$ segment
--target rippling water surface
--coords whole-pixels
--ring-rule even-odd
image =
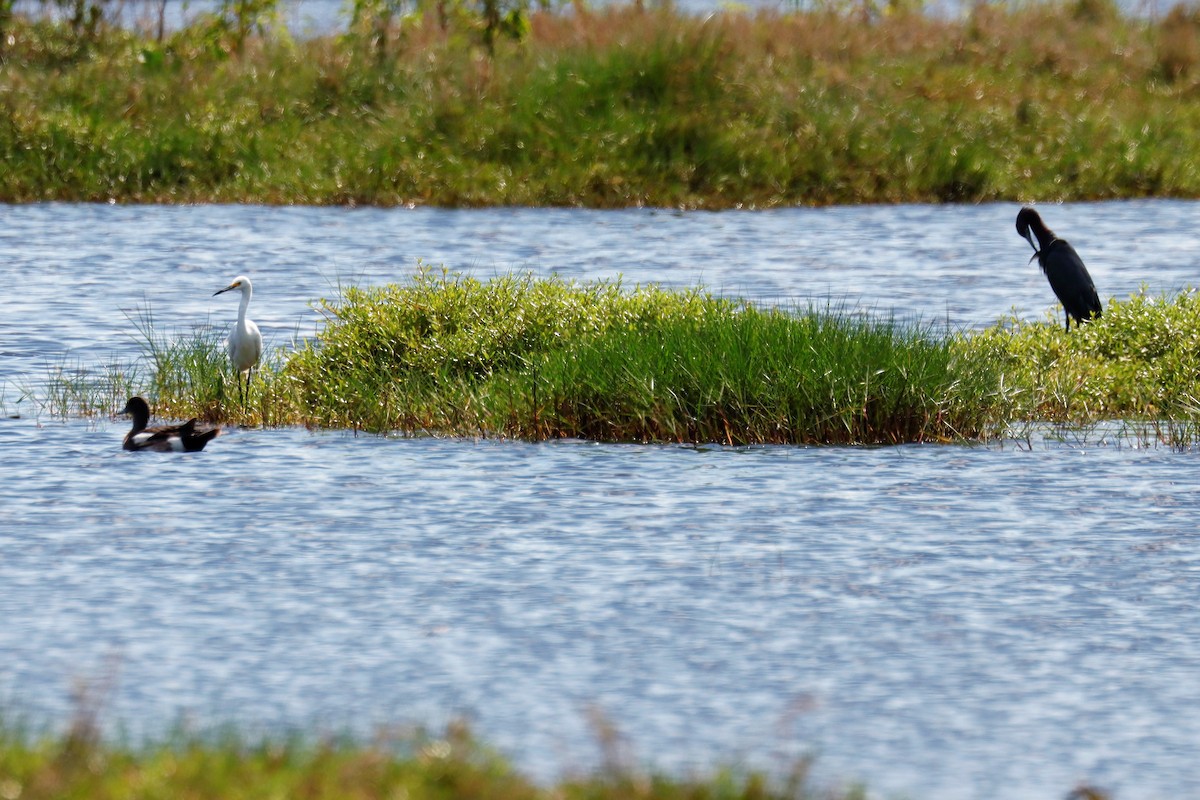
[[[0,320],[0,386],[8,413],[0,427],[0,705],[39,726],[69,719],[75,681],[111,682],[105,714],[113,724],[153,735],[185,717],[200,727],[232,721],[249,730],[352,730],[462,718],[539,778],[593,765],[599,757],[588,715],[598,711],[627,737],[635,757],[676,772],[733,762],[781,770],[800,754],[817,754],[818,776],[831,783],[863,779],[877,795],[941,799],[1059,797],[1085,779],[1128,799],[1199,795],[1200,631],[1197,455],[1095,436],[1018,447],[768,448],[659,447],[392,439],[290,430],[233,430],[200,454],[164,457],[120,452],[124,423],[49,420],[19,397],[54,365],[137,358],[129,312],[149,303],[161,327],[231,322],[236,302],[210,295],[243,271],[256,281],[252,314],[275,347],[312,332],[317,318],[305,304],[345,283],[375,284],[410,274],[416,258],[483,276],[515,270],[695,286],[766,302],[838,304],[961,327],[984,326],[1009,311],[1036,319],[1050,306],[1050,292],[1013,226],[1017,206],[862,208],[729,213],[180,208],[49,205],[0,208],[0,268],[7,298]],[[1047,221],[1082,252],[1104,298],[1137,290],[1176,291],[1196,280],[1198,203],[1150,202],[1045,207]]]

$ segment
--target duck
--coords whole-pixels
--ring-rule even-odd
[[[220,294],[231,291],[240,291],[241,297],[237,320],[226,341],[228,357],[237,377],[240,396],[244,404],[246,388],[243,388],[243,378],[248,389],[251,373],[260,360],[263,348],[263,338],[257,325],[247,317],[247,310],[253,294],[253,287],[249,278],[240,274],[226,287],[214,293],[214,297]]]
[[[196,452],[202,450],[208,442],[220,433],[219,427],[197,431],[196,426],[198,420],[193,418],[182,424],[147,427],[150,416],[150,408],[146,400],[138,395],[129,399],[121,414],[132,416],[133,422],[132,429],[124,436],[123,449],[131,451],[182,452]]]

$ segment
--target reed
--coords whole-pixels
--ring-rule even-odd
[[[73,362],[63,361],[48,365],[45,376],[39,383],[25,378],[19,384],[19,394],[10,411],[8,404],[0,401],[0,409],[17,416],[26,414],[61,419],[80,416],[89,417],[107,414],[121,407],[142,380],[140,366],[114,359],[99,365],[87,365],[77,359]],[[23,408],[32,408],[32,412],[25,412]]]
[[[147,304],[127,316],[136,333],[150,377],[143,391],[158,400],[158,413],[169,414],[176,409],[186,409],[188,418],[193,416],[209,421],[219,419],[226,394],[227,368],[221,332],[207,325],[198,325],[189,329],[167,332],[156,329],[152,308]]]

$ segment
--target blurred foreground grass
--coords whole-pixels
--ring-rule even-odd
[[[477,742],[464,728],[452,726],[444,737],[408,735],[365,744],[347,741],[303,742],[297,738],[246,743],[231,733],[217,740],[190,739],[132,747],[102,742],[93,729],[76,727],[62,736],[37,739],[0,732],[0,797],[10,800],[169,798],[228,800],[272,798],[305,798],[309,800],[561,800],[755,800],[820,798],[843,800],[865,797],[860,791],[810,791],[803,764],[788,781],[769,782],[764,776],[715,770],[708,777],[677,779],[610,767],[589,777],[563,779],[551,786],[541,786],[518,773],[507,761]]]
[[[34,738],[0,728],[0,796],[6,800],[125,800],[132,798],[186,798],[190,800],[262,800],[266,798],[303,798],[307,800],[613,800],[864,800],[868,795],[864,787],[818,788],[809,776],[810,760],[799,760],[786,777],[771,778],[762,773],[716,767],[695,777],[679,778],[638,769],[607,752],[604,765],[593,772],[541,785],[518,773],[508,761],[476,740],[463,725],[451,725],[441,737],[418,733],[382,735],[368,744],[349,740],[305,741],[297,737],[246,742],[230,731],[216,740],[178,736],[170,741],[135,747],[104,742],[91,724],[75,725],[62,735]],[[1083,784],[1065,796],[1069,800],[1106,800],[1107,794]]]

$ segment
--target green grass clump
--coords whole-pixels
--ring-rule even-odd
[[[1103,317],[1066,333],[1057,320],[1031,324],[1012,319],[980,333],[961,337],[956,349],[972,358],[996,365],[1003,376],[1002,413],[1007,419],[1086,423],[1098,420],[1194,420],[1200,417],[1200,299],[1192,290],[1170,297],[1151,297],[1143,291],[1125,300],[1113,299],[1106,304]]]
[[[507,275],[488,282],[423,270],[407,285],[348,291],[340,303],[323,306],[331,319],[325,331],[290,357],[278,380],[294,388],[308,423],[376,430],[426,430],[539,439],[571,436],[613,441],[820,442],[898,442],[978,436],[985,418],[967,397],[987,392],[988,370],[963,370],[946,339],[891,322],[879,323],[829,311],[796,315],[757,308],[697,291],[677,292],[650,285],[625,291],[619,283],[578,283]]]
[[[674,292],[650,285],[626,292],[619,282],[598,282],[581,285],[559,279],[508,275],[485,282],[447,272],[421,268],[409,283],[364,290],[349,288],[338,301],[320,304],[329,321],[324,330],[290,357],[280,376],[298,392],[298,404],[310,411],[310,424],[368,428],[372,430],[448,430],[454,432],[505,433],[500,423],[521,400],[502,401],[497,375],[534,370],[548,352],[573,347],[615,327],[644,331],[669,319],[705,319],[715,314],[731,314],[738,304],[696,292]]]
[[[381,735],[374,741],[329,740],[316,742],[298,737],[249,743],[231,733],[212,739],[178,736],[174,740],[135,747],[105,742],[93,728],[76,726],[62,735],[39,739],[0,730],[0,795],[27,800],[166,798],[233,800],[281,797],[315,800],[365,800],[403,798],[414,800],[751,800],[862,800],[862,791],[812,790],[807,779],[807,762],[800,762],[788,781],[770,781],[761,774],[714,769],[711,774],[687,779],[644,773],[614,762],[594,773],[543,787],[517,772],[506,760],[476,740],[463,725],[451,725],[442,737],[418,733]]]
[[[508,431],[523,437],[568,436],[611,441],[655,441],[748,443],[886,443],[957,439],[981,435],[986,417],[975,402],[988,391],[990,380],[987,370],[963,370],[946,339],[919,328],[827,311],[796,314],[746,307],[731,313],[710,315],[707,319],[668,319],[642,329],[614,327],[592,340],[553,351],[534,369],[501,378],[509,393],[525,400],[525,411]]]
[[[227,367],[221,335],[206,326],[165,336],[155,330],[149,309],[131,320],[143,345],[145,379],[141,384],[159,416],[254,425],[288,424],[373,431],[541,439],[575,437],[607,441],[759,443],[884,443],[971,438],[985,435],[997,371],[955,350],[951,339],[926,328],[829,309],[792,313],[711,295],[699,289],[680,291],[653,285],[625,288],[620,281],[579,282],[511,274],[486,281],[422,266],[408,282],[366,289],[348,288],[339,298],[318,303],[327,323],[317,336],[291,350],[266,352],[242,402]],[[116,408],[134,388],[126,380],[110,391]]]
[[[134,323],[144,344],[143,364],[53,371],[37,407],[54,415],[113,412],[135,391],[148,395],[159,416],[255,426],[286,425],[459,436],[502,436],[533,440],[573,437],[603,441],[833,444],[987,440],[1033,422],[1085,426],[1115,420],[1133,423],[1139,435],[1186,445],[1200,434],[1200,298],[1192,291],[1169,297],[1136,296],[1107,302],[1103,316],[1066,333],[1057,319],[1029,323],[1009,318],[986,330],[953,332],[831,308],[783,311],[693,291],[507,274],[485,281],[422,266],[408,282],[366,289],[348,288],[339,298],[318,303],[327,323],[314,339],[266,353],[242,400],[228,371],[220,335],[204,327],[167,337],[155,331],[148,311]],[[26,386],[21,401],[38,393]]]
[[[1160,21],[1124,16],[1103,0],[1041,4],[975,4],[962,20],[908,13],[871,14],[872,4],[818,3],[808,10],[717,13],[705,18],[626,6],[531,13],[523,41],[501,41],[488,53],[475,36],[433,13],[394,19],[381,38],[377,27],[300,40],[275,27],[231,43],[228,31],[207,18],[162,38],[101,23],[85,36],[66,23],[12,16],[0,47],[0,201],[246,202],[250,203],[749,207],[796,204],[1200,196],[1200,15],[1181,7]]]

